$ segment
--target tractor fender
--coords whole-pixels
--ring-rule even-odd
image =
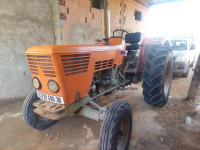
[[[135,74],[141,73],[142,72],[146,62],[146,58],[147,58],[149,52],[153,46],[159,46],[170,47],[170,45],[169,40],[163,37],[158,37],[156,38],[144,38],[141,44],[140,49],[138,60],[137,66],[137,70],[136,70]],[[171,48],[170,49],[171,51]]]

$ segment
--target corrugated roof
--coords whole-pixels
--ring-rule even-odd
[[[183,0],[135,0],[142,4],[148,7],[152,6],[153,5],[164,3],[174,2],[179,1],[185,1]]]

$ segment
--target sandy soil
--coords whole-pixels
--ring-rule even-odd
[[[126,87],[125,91],[116,91],[111,95],[100,97],[100,104],[106,104],[110,105],[114,100],[123,100],[128,102],[131,104],[133,111],[133,128],[132,137],[129,150],[200,150],[200,119],[195,109],[200,103],[200,98],[194,101],[186,101],[185,99],[191,79],[192,72],[191,70],[189,78],[174,77],[171,90],[169,102],[163,108],[155,108],[150,106],[144,102],[142,92],[141,84]],[[21,110],[22,101],[17,101],[17,102],[4,106],[0,106],[0,150],[94,150],[98,149],[98,138],[102,121],[98,122],[76,115],[76,114],[68,118],[63,119],[44,131],[40,131],[32,129],[23,122]]]

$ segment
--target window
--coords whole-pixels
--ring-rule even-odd
[[[104,0],[91,0],[91,4],[93,8],[102,9],[104,8]]]
[[[139,11],[135,10],[135,20],[140,21],[141,21],[142,17],[142,13]]]
[[[171,40],[171,44],[170,42],[172,50],[187,50],[187,41],[185,40]]]

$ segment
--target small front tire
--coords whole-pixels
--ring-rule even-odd
[[[128,103],[121,101],[115,101],[110,107],[107,112],[105,117],[104,118],[103,123],[101,129],[99,146],[99,150],[127,150],[130,142],[132,130],[132,111],[131,107]]]
[[[43,130],[47,128],[56,122],[56,121],[46,118],[40,116],[35,113],[34,112],[35,106],[34,108],[33,103],[37,101],[38,100],[40,99],[38,97],[36,91],[31,92],[29,95],[28,95],[24,101],[22,108],[23,118],[26,124],[29,126],[34,129]]]

